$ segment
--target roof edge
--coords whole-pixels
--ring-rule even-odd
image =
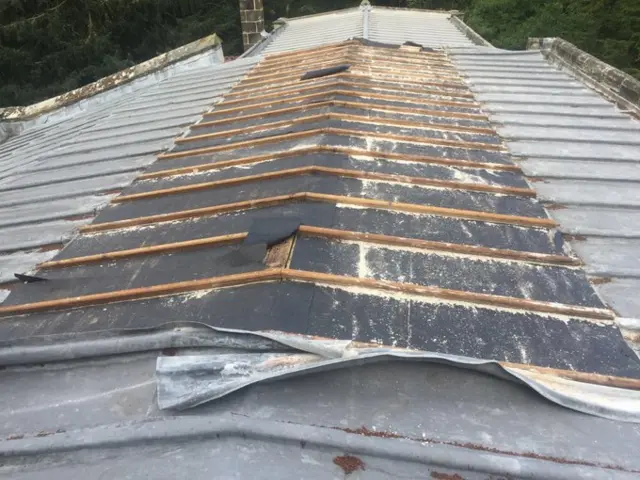
[[[0,120],[4,122],[17,122],[31,120],[43,114],[48,113],[128,83],[171,65],[209,50],[220,47],[222,43],[220,38],[215,33],[213,34],[154,57],[146,61],[115,73],[73,90],[28,106],[17,106],[0,108]],[[11,126],[0,123],[0,139],[3,135],[3,131],[10,134]]]
[[[494,46],[486,40],[474,30],[466,24],[463,20],[464,16],[464,12],[454,11],[451,15],[450,19],[451,23],[474,43],[477,45],[489,47],[494,48]]]
[[[557,37],[538,38],[534,37],[528,39],[527,50],[540,50],[546,59],[568,71],[585,84],[635,117],[640,118],[640,81],[584,51],[567,41]]]

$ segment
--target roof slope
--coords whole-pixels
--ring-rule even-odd
[[[283,331],[417,348],[431,351],[584,372],[640,378],[640,365],[615,326],[613,313],[603,305],[546,212],[450,59],[444,53],[416,48],[376,48],[354,41],[328,47],[266,57],[166,154],[162,154],[51,262],[43,265],[40,273],[51,280],[16,287],[1,309],[0,335],[6,340],[36,334],[99,330],[107,328],[148,328],[172,321],[195,321],[228,328]],[[350,63],[349,70],[324,76],[319,72],[306,79],[305,72]],[[303,223],[293,238],[281,219]],[[278,240],[248,241],[262,234]]]
[[[170,67],[171,71],[156,75],[160,81],[154,79],[141,86],[124,85],[115,90],[107,91],[84,112],[75,113],[56,112],[51,123],[41,118],[35,125],[0,145],[0,234],[3,240],[0,246],[0,284],[14,280],[13,273],[25,273],[39,262],[52,258],[80,226],[89,223],[96,212],[139,175],[142,169],[154,161],[158,153],[172,146],[174,138],[214,103],[256,63],[256,59],[245,59],[231,64],[203,63],[192,64],[188,61]]]
[[[494,50],[461,51],[453,55],[454,62],[466,76],[478,100],[482,102],[501,135],[508,140],[507,145],[526,175],[531,179],[540,199],[549,204],[551,214],[560,224],[560,229],[571,241],[572,247],[585,262],[588,274],[600,277],[596,287],[603,297],[620,315],[640,318],[640,301],[636,293],[640,290],[640,123],[567,74],[547,62],[539,51],[509,52]]]
[[[355,8],[283,20],[284,24],[254,50],[250,54],[264,53],[268,54],[322,46],[355,38],[361,38],[386,44],[401,44],[409,41],[428,47],[454,47],[475,45],[450,20],[452,15],[447,12],[375,7],[363,4],[360,8]]]

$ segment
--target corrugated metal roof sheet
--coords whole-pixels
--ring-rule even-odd
[[[91,221],[96,212],[139,175],[141,170],[154,161],[158,153],[170,147],[186,125],[194,122],[208,106],[219,100],[259,59],[253,58],[222,64],[190,65],[188,60],[181,71],[180,64],[171,67],[173,74],[168,78],[132,91],[127,85],[104,93],[105,99],[86,111],[64,118],[63,112],[54,112],[51,116],[57,120],[52,123],[37,121],[37,125],[8,140],[0,146],[0,283],[15,280],[12,274],[26,272],[40,262],[53,257],[63,243],[73,236],[78,227]]]
[[[561,231],[570,236],[572,247],[586,263],[586,271],[599,278],[597,288],[604,299],[623,316],[640,317],[640,299],[637,294],[640,289],[640,238],[640,123],[566,73],[559,70],[544,59],[539,51],[511,52],[485,50],[481,51],[460,51],[453,55],[455,62],[466,75],[473,91],[486,109],[526,174],[531,178],[540,198],[550,204],[552,216],[559,221]]]
[[[458,46],[471,46],[475,44],[468,38],[449,20],[451,15],[445,12],[363,6],[357,8],[291,19],[287,19],[285,25],[278,29],[266,40],[265,44],[256,49],[255,53],[274,53],[316,47],[340,42],[353,38],[363,38],[387,44],[401,44],[407,41],[411,41],[427,47]]]

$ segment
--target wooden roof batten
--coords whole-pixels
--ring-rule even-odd
[[[358,208],[373,212],[404,213],[540,232],[550,236],[558,224],[549,217],[481,210],[470,207],[448,207],[395,198],[389,201],[364,191],[361,195],[320,193],[304,187],[289,193],[189,208],[185,197],[225,188],[257,188],[272,180],[297,179],[307,175],[322,175],[332,179],[355,179],[410,188],[423,187],[467,195],[482,193],[504,202],[514,197],[535,203],[535,191],[525,183],[490,183],[483,178],[461,175],[459,179],[444,179],[417,169],[409,175],[392,169],[409,161],[422,166],[483,170],[489,175],[520,174],[520,167],[510,160],[508,151],[446,52],[413,52],[364,46],[355,40],[313,49],[267,56],[184,136],[176,139],[174,150],[157,155],[156,167],[143,173],[131,187],[113,199],[106,212],[116,212],[106,221],[97,220],[80,228],[79,238],[110,232],[121,236],[142,226],[157,226],[172,222],[217,217],[223,214],[290,205],[297,202],[314,202]],[[0,306],[0,318],[84,308],[270,282],[291,282],[410,295],[433,302],[450,302],[465,306],[554,316],[613,326],[616,314],[609,308],[520,297],[357,276],[291,268],[290,261],[295,254],[299,237],[316,237],[332,242],[362,242],[369,248],[384,248],[472,257],[479,262],[513,262],[534,268],[545,267],[581,272],[582,261],[564,251],[547,252],[535,249],[495,248],[480,244],[423,239],[413,231],[397,231],[393,235],[314,225],[312,219],[305,219],[284,248],[286,261],[275,267],[266,260],[262,268],[250,271],[87,294]],[[250,233],[246,231],[224,234],[65,257],[41,263],[38,270],[44,274],[76,267],[241,244]],[[372,170],[314,165],[288,167],[283,160],[312,155],[362,156],[371,160]],[[501,363],[519,368],[546,368],[555,374],[582,381],[640,389],[640,380],[547,368],[543,366]],[[348,71],[302,81],[305,72],[349,63]],[[268,161],[271,170],[217,177],[218,173],[238,166],[249,170]],[[134,216],[116,216],[129,205],[151,205]],[[170,199],[173,211],[153,210],[153,202]],[[394,148],[372,148],[369,141],[393,143]],[[376,160],[387,159],[389,171],[376,170]],[[182,180],[180,176],[205,173],[213,178],[205,182],[196,175]],[[328,135],[346,139],[342,144],[322,140]],[[345,122],[340,127],[315,125],[327,121]],[[353,140],[368,140],[365,148]],[[185,183],[171,185],[176,178]]]

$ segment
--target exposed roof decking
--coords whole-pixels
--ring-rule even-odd
[[[317,51],[267,58],[165,154],[117,198],[41,273],[52,281],[18,287],[6,301],[0,327],[7,336],[124,326],[144,328],[179,317],[235,328],[269,329],[405,346],[455,354],[636,378],[640,373],[608,312],[590,286],[577,258],[569,255],[546,213],[444,53],[372,48],[352,42],[320,51],[336,54],[326,65],[351,62],[347,73],[304,81],[272,75],[281,65],[314,57]],[[269,251],[269,266],[262,263],[260,248],[242,261],[237,249],[256,220],[287,216],[299,218],[304,223],[295,239]],[[108,302],[109,319],[93,324],[82,320],[95,317]],[[385,74],[386,67],[404,63],[405,73]],[[30,312],[27,317],[5,317]],[[258,83],[263,90],[250,92]]]
[[[483,53],[464,51],[454,54],[452,58],[467,77],[478,100],[482,102],[526,174],[534,180],[533,185],[540,199],[555,205],[551,212],[563,232],[571,236],[573,248],[585,262],[585,268],[590,274],[603,278],[604,282],[596,286],[606,301],[622,316],[639,317],[640,307],[636,296],[629,292],[640,288],[640,266],[636,260],[640,251],[640,123],[619,110],[599,95],[548,63],[538,51],[508,53],[497,50]]]

